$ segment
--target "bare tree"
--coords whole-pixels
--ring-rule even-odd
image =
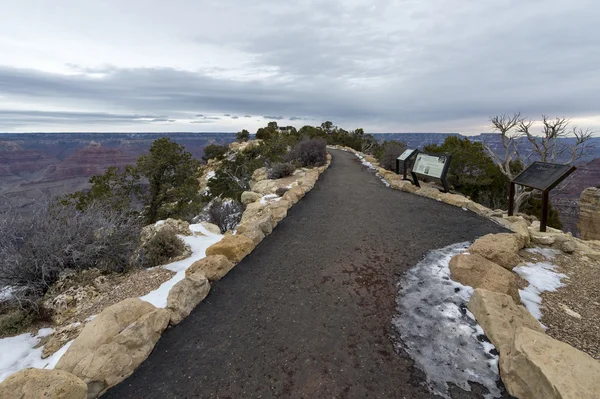
[[[520,162],[524,167],[536,160],[553,163],[561,163],[570,165],[589,154],[595,148],[591,140],[595,133],[589,129],[584,130],[574,126],[572,129],[568,130],[570,120],[564,117],[552,119],[545,115],[542,115],[540,135],[532,132],[536,122],[530,119],[526,120],[518,113],[510,117],[506,115],[501,115],[490,118],[495,131],[500,133],[505,154],[500,155],[496,154],[487,142],[483,146],[500,169],[511,181],[517,173],[511,169],[511,164],[516,161]],[[535,191],[521,186],[517,186],[515,196],[515,211],[518,212],[520,206],[532,196]],[[518,146],[525,138],[531,145],[531,151],[522,154]],[[575,137],[575,143],[568,143],[568,137]]]

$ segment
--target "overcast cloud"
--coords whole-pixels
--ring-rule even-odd
[[[3,0],[0,15],[0,131],[236,131],[245,128],[252,131],[272,120],[297,127],[329,120],[348,129],[359,127],[371,132],[437,131],[471,133],[489,131],[489,115],[519,111],[533,118],[543,113],[573,118],[574,123],[600,131],[600,36],[597,25],[600,15],[600,3],[593,0],[494,0],[478,1],[456,0],[349,0],[245,1],[239,0],[199,1],[116,0],[88,1]]]

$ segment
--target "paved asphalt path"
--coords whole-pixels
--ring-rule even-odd
[[[326,398],[433,398],[423,385],[424,377],[405,353],[397,353],[394,348],[395,333],[391,321],[395,311],[396,285],[404,272],[417,263],[428,250],[502,231],[498,226],[470,212],[429,199],[387,188],[350,153],[333,150],[333,161],[329,169],[321,176],[314,189],[289,211],[288,215],[260,245],[225,277],[214,285],[208,297],[181,323],[165,332],[149,358],[125,381],[108,392],[104,398],[181,398],[200,397],[233,398],[261,397]],[[454,398],[482,397],[455,388]]]

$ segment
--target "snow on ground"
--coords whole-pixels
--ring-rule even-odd
[[[366,161],[364,157],[356,153],[355,154],[361,161],[361,163],[369,169],[375,171],[377,170],[370,162]],[[377,172],[376,171],[376,176],[383,182],[386,187],[390,187],[390,184]]]
[[[0,302],[6,301],[12,298],[13,296],[13,287],[9,286],[5,286],[1,288],[0,289]]]
[[[51,356],[45,359],[41,358],[43,347],[35,348],[43,337],[51,335],[54,329],[48,328],[38,330],[38,335],[26,334],[0,339],[0,382],[12,374],[26,368],[53,369],[73,341],[69,342]],[[205,252],[208,247],[218,242],[224,237],[220,234],[215,234],[210,232],[200,224],[194,224],[189,226],[192,232],[202,233],[204,235],[192,236],[179,236],[191,249],[192,255],[186,259],[166,265],[160,266],[177,273],[171,279],[161,285],[158,289],[151,292],[141,298],[157,307],[166,308],[168,292],[175,284],[185,278],[185,270],[195,262],[205,257]],[[11,292],[4,290],[0,291],[0,295],[7,295]],[[96,315],[90,317],[85,321],[91,321]],[[159,221],[156,226],[165,222]]]
[[[282,198],[280,197],[276,194],[267,194],[269,195],[265,195],[260,199],[260,203],[263,204],[268,204],[268,203],[280,201]]]
[[[208,181],[215,177],[215,171],[209,171],[205,179],[207,181]]]
[[[529,253],[536,254],[544,256],[547,260],[552,260],[555,256],[560,254],[561,252],[560,250],[549,248],[533,247],[535,248],[527,248],[525,251]]]
[[[37,335],[33,335],[28,333],[6,338],[0,339],[0,383],[12,374],[23,369],[28,368],[53,369],[62,355],[66,352],[72,341],[67,344],[54,354],[45,359],[41,358],[43,347],[35,348],[39,343],[42,338],[52,334],[53,329],[49,328],[43,328],[38,331]]]
[[[196,236],[179,236],[190,248],[192,252],[191,256],[183,260],[160,266],[176,273],[171,279],[165,282],[157,289],[141,297],[141,299],[150,303],[159,308],[165,308],[167,305],[167,299],[169,291],[174,285],[185,278],[185,272],[192,264],[206,256],[205,250],[212,245],[220,241],[224,236],[220,234],[215,234],[210,232],[200,224],[192,224],[189,229],[193,232],[198,232],[204,234]]]
[[[500,391],[496,383],[499,379],[498,368],[498,357],[492,344],[486,339],[482,330],[466,307],[473,291],[471,287],[465,286],[450,279],[449,262],[452,256],[464,252],[471,243],[459,243],[441,249],[430,251],[423,260],[407,272],[401,283],[397,299],[398,314],[393,321],[402,341],[399,345],[412,357],[417,367],[425,372],[429,388],[432,392],[449,399],[448,383],[452,383],[466,391],[471,391],[470,382],[476,382],[486,387],[489,392],[485,398],[500,397]]]
[[[569,278],[564,274],[556,272],[556,266],[548,261],[547,262],[527,263],[523,266],[516,267],[512,270],[529,282],[529,285],[524,289],[519,291],[520,297],[527,309],[536,319],[541,320],[542,314],[540,307],[542,301],[541,294],[546,291],[554,291],[565,284],[561,282],[562,278]],[[526,251],[539,254],[546,256],[547,261],[553,259],[557,250],[543,248],[533,248]]]

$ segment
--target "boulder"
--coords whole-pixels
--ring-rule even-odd
[[[223,255],[236,265],[256,247],[252,240],[242,235],[233,235],[225,236],[222,240],[206,249],[206,256],[219,255]]]
[[[243,233],[237,233],[249,238],[253,242],[255,246],[259,246],[257,245],[265,238],[265,234],[259,229],[254,229],[246,231]]]
[[[242,204],[246,205],[257,201],[261,199],[262,195],[252,191],[244,191],[241,196],[241,200]]]
[[[488,234],[476,240],[467,251],[471,253],[478,254],[491,261],[509,270],[511,270],[520,263],[518,252],[524,245],[523,240],[514,234],[510,233],[501,233],[499,234]]]
[[[214,281],[219,280],[227,274],[235,265],[223,255],[214,255],[212,256],[207,256],[204,258],[193,263],[186,271],[186,277],[189,277],[193,274],[200,272],[204,273],[204,274],[209,281]]]
[[[543,333],[544,331],[539,322],[522,306],[516,304],[512,297],[508,295],[479,288],[476,288],[469,301],[468,308],[473,314],[487,336],[502,356],[507,352],[512,343],[516,329],[520,327],[526,327]]]
[[[305,195],[305,191],[303,190],[301,186],[294,186],[283,195],[282,199],[287,201],[291,203],[291,204],[295,204]]]
[[[253,172],[252,176],[252,180],[256,182],[262,181],[268,179],[268,170],[265,166],[261,168],[257,169]]]
[[[579,219],[577,226],[582,240],[600,240],[600,187],[591,187],[584,190],[580,196]]]
[[[170,312],[164,309],[157,309],[149,303],[136,298],[129,298],[105,309],[89,323],[85,327],[56,365],[56,369],[67,371],[74,374],[83,380],[88,386],[88,397],[94,398],[125,379],[148,357],[170,320]]]
[[[496,222],[510,230],[520,239],[519,246],[529,246],[531,241],[529,230],[529,226],[531,222],[521,216],[516,216],[504,217],[495,217],[493,218]]]
[[[571,234],[571,233],[556,235],[553,247],[562,251],[569,254],[575,252],[577,248],[577,244]]]
[[[567,344],[554,339],[541,332],[520,326],[516,331],[511,345],[506,355],[500,357],[500,372],[502,380],[511,395],[523,399],[533,398],[554,399],[598,399],[600,394],[600,363],[587,354],[578,350]]]
[[[269,205],[269,209],[271,214],[271,223],[272,229],[282,220],[287,216],[287,211],[290,206],[289,202],[282,199],[279,201]]]
[[[440,197],[441,201],[447,204],[463,208],[467,208],[468,204],[472,201],[465,197],[461,195],[448,193],[441,193],[439,199]]]
[[[264,195],[274,194],[279,186],[278,182],[274,180],[262,180],[255,183],[251,186],[252,191],[261,194],[261,198]]]
[[[181,322],[184,318],[188,316],[191,312],[200,302],[206,298],[210,290],[210,284],[203,271],[196,271],[195,273],[187,274],[185,278],[173,286],[169,292],[167,300],[167,309],[171,312],[170,324],[175,325]]]
[[[465,207],[469,210],[481,216],[487,217],[489,215],[493,212],[492,210],[478,203],[473,201],[469,201],[466,205]]]
[[[65,371],[60,370],[28,368],[15,373],[6,378],[0,385],[0,398],[45,399],[87,399],[88,389],[86,383],[74,375]]]
[[[262,215],[258,216],[253,219],[247,219],[242,222],[237,226],[236,230],[238,234],[243,234],[249,231],[256,230],[262,231],[265,236],[271,234],[272,230],[271,219],[271,215],[270,210],[265,210]]]
[[[433,187],[422,186],[422,187],[415,192],[418,195],[434,199],[439,199],[442,193],[437,189]]]
[[[458,254],[451,259],[449,265],[452,279],[457,281],[464,285],[470,286],[474,288],[481,288],[509,295],[514,299],[516,303],[520,303],[520,298],[517,285],[516,276],[511,272],[477,254]]]
[[[419,189],[409,181],[407,180],[395,179],[390,182],[389,181],[391,189],[401,190],[401,191],[414,193]]]
[[[365,161],[369,162],[370,163],[378,162],[376,161],[378,160],[374,157],[369,155],[365,155],[364,157]]]
[[[221,234],[221,230],[220,229],[217,225],[207,222],[201,222],[200,224],[207,230],[211,233],[216,234]]]
[[[255,219],[263,215],[265,209],[267,205],[260,202],[255,202],[247,205],[243,213],[241,218],[240,223],[242,223],[248,220]]]

